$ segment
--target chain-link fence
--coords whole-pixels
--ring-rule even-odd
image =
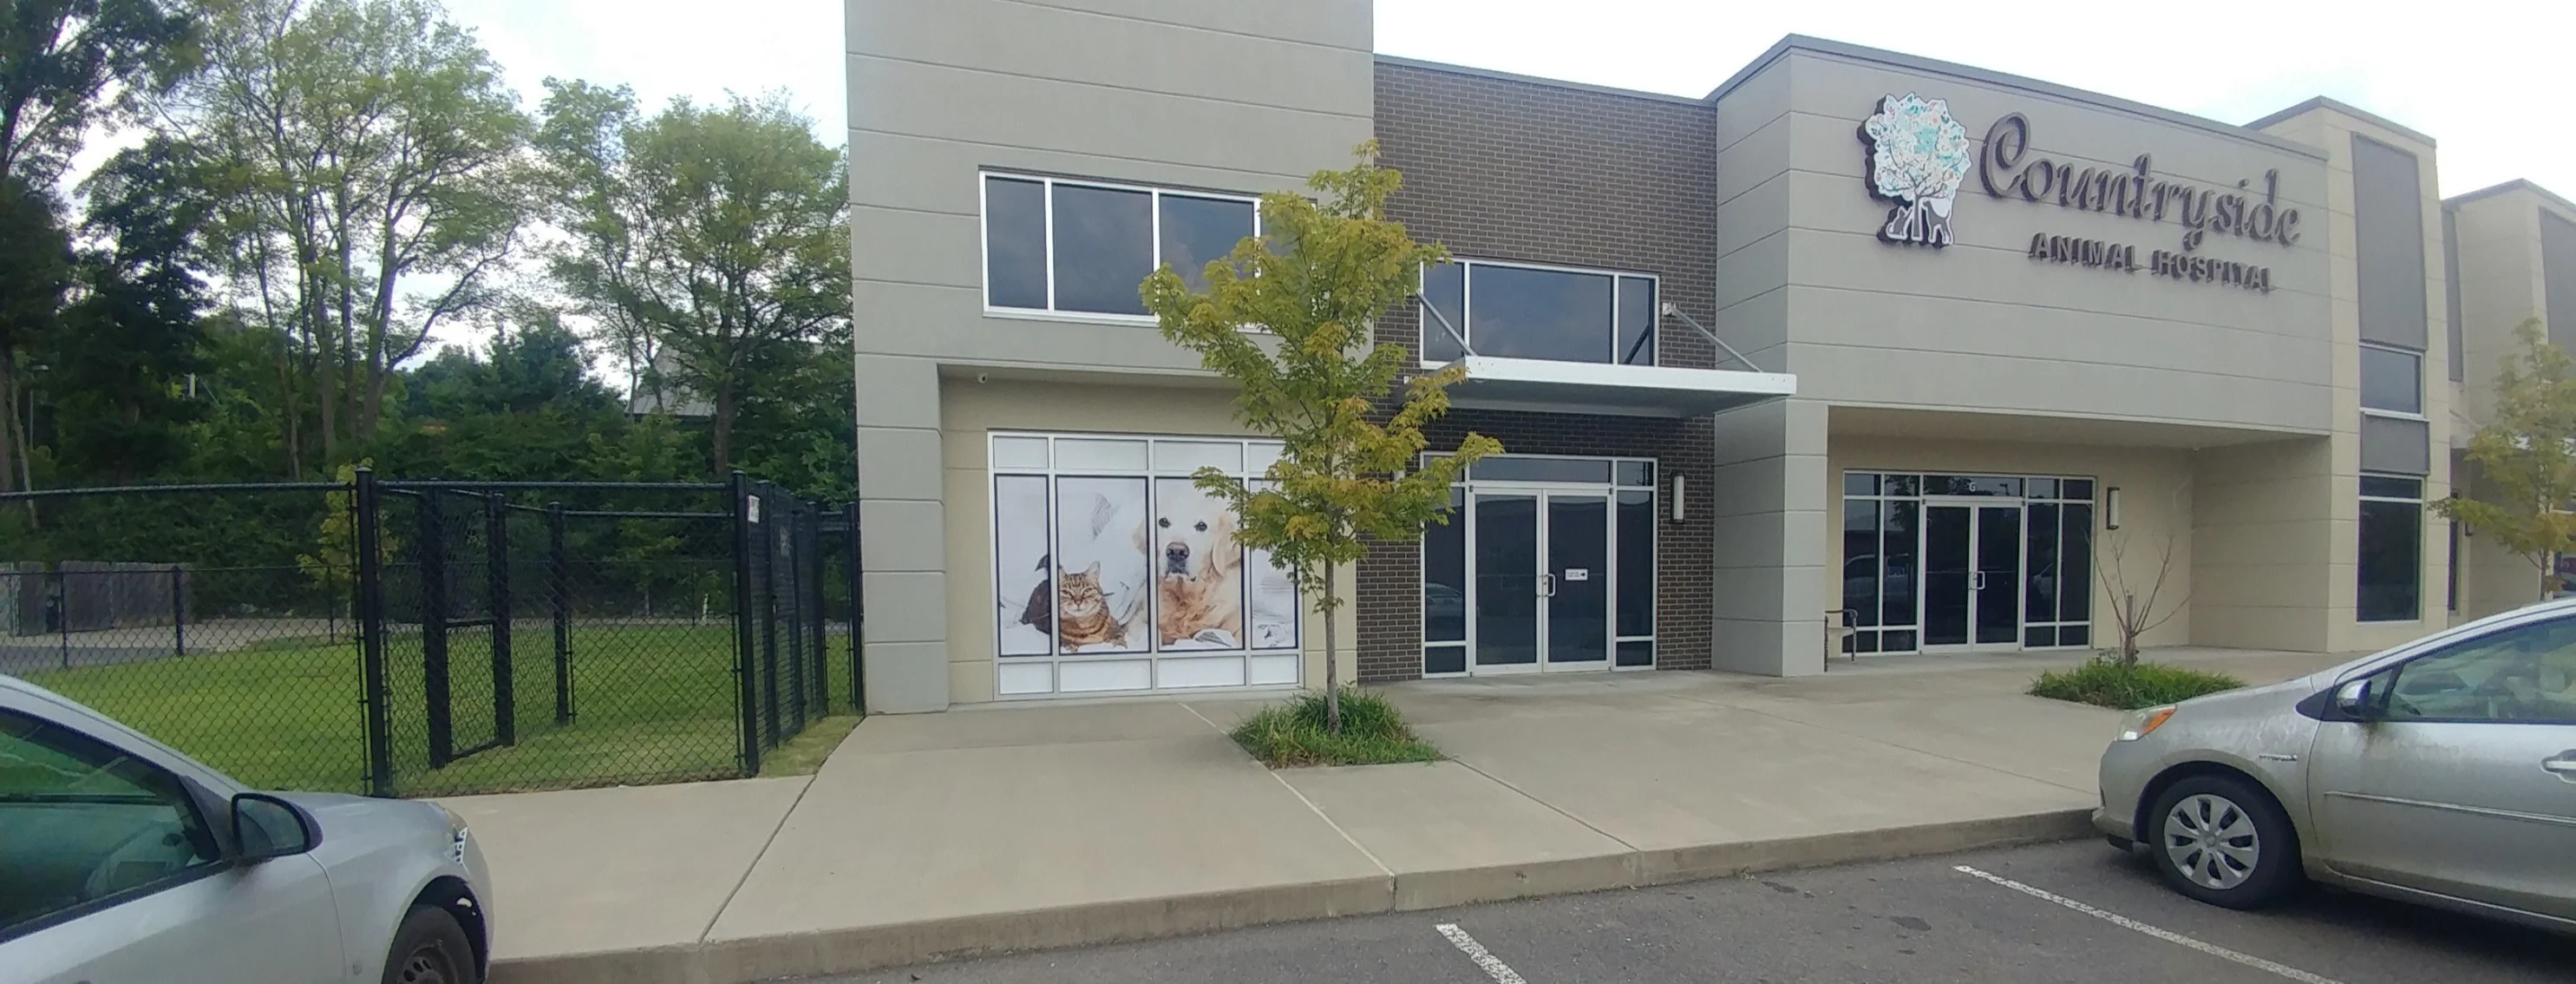
[[[825,716],[860,708],[854,512],[817,506],[741,476],[726,484],[392,482],[359,471],[354,482],[78,490],[0,496],[0,669],[78,699],[253,785],[416,796],[755,776],[766,754]]]

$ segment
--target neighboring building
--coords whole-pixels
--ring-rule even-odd
[[[1794,676],[1848,654],[2089,648],[2117,643],[2113,608],[2164,576],[2149,642],[2345,651],[2391,644],[2446,624],[2447,532],[2421,505],[2448,494],[2458,441],[2456,355],[2489,366],[2521,311],[2540,311],[2547,216],[2576,215],[2537,190],[2440,202],[2431,138],[2324,99],[2242,127],[1966,66],[1791,36],[1701,100],[1644,94],[1373,55],[1367,1],[1166,4],[1126,0],[851,0],[849,11],[858,430],[871,703],[895,712],[1022,697],[1320,684],[1322,629],[1257,557],[1224,548],[1224,522],[1185,480],[1202,464],[1257,475],[1275,451],[1233,422],[1227,386],[1158,334],[1134,287],[1160,261],[1188,271],[1256,229],[1252,195],[1294,189],[1371,138],[1406,179],[1393,216],[1458,257],[1378,329],[1434,364],[1468,364],[1434,451],[1475,429],[1506,445],[1459,488],[1457,520],[1360,563],[1339,633],[1359,679],[1564,670],[1716,668]],[[2460,223],[2465,281],[2466,311],[2453,316],[2444,220]],[[2469,233],[2517,221],[2520,239]]]
[[[2441,236],[2449,286],[2449,322],[2459,327],[2450,335],[2452,404],[2451,453],[2454,468],[2465,474],[2472,471],[2463,454],[2469,438],[2493,407],[2492,380],[2519,344],[2512,332],[2526,320],[2541,318],[2549,342],[2576,352],[2576,204],[2526,181],[2517,180],[2450,198],[2443,203]],[[2460,618],[2483,616],[2539,600],[2541,583],[2532,562],[2460,527],[2443,524],[2455,568],[2448,586],[2449,607]],[[2576,558],[2561,557],[2555,565],[2568,584],[2576,584]],[[2461,494],[2474,497],[2486,490],[2472,475]]]

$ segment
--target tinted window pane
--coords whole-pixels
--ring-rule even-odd
[[[1151,194],[1143,192],[1058,184],[1054,190],[1055,301],[1057,310],[1094,313],[1145,314],[1139,286],[1153,268]]]
[[[1880,522],[1880,503],[1873,500],[1847,500],[1845,504],[1843,558],[1842,597],[1841,607],[1851,611],[1851,626],[1878,625],[1879,606]]]
[[[1890,631],[1882,633],[1881,652],[1913,652],[1917,647],[1917,637],[1914,631]]]
[[[1894,496],[1913,496],[1919,494],[1918,476],[1910,475],[1889,475],[1884,478],[1883,486],[1884,494]]]
[[[2401,621],[2419,617],[2422,507],[2415,502],[2362,501],[2360,507],[2356,616],[2360,621]]]
[[[1846,472],[1842,489],[1845,495],[1869,496],[1877,494],[1879,486],[1879,477],[1876,473],[1856,472]]]
[[[1194,292],[1206,290],[1205,265],[1229,255],[1239,242],[1253,233],[1254,204],[1244,201],[1201,198],[1167,194],[1161,197],[1161,261],[1175,270]]]
[[[1988,496],[2022,496],[2022,480],[2017,478],[1981,476],[1933,475],[1925,477],[1924,493],[1931,495]]]
[[[1046,243],[1044,185],[1032,181],[986,178],[986,233],[988,303],[993,306],[1041,309],[1046,308]]]
[[[139,888],[217,861],[221,852],[178,779],[118,749],[52,723],[0,710],[0,839],[0,931],[129,889]]]
[[[2042,478],[2033,478],[2028,481],[2027,495],[2032,498],[2053,499],[2058,497],[2058,481],[2054,479]]]
[[[1893,626],[1912,626],[1917,622],[1916,585],[1918,574],[1917,552],[1919,501],[1896,501],[1887,503],[1882,549],[1883,553],[1881,624]],[[1904,646],[1889,648],[1913,649],[1911,642]]]
[[[1602,459],[1563,459],[1497,456],[1483,459],[1469,467],[1474,479],[1485,481],[1528,481],[1610,483],[1612,462]]]
[[[1618,351],[1621,364],[1656,365],[1656,341],[1655,330],[1658,320],[1654,282],[1645,278],[1623,277],[1618,280]]]
[[[2363,345],[2360,349],[2360,396],[2363,407],[2411,413],[2421,413],[2421,355]]]
[[[1626,461],[1617,464],[1617,484],[1624,486],[1652,486],[1654,482],[1653,473],[1655,463],[1646,461]]]
[[[1654,634],[1655,540],[1655,494],[1648,490],[1630,490],[1617,493],[1617,563],[1618,567],[1617,634],[1621,636],[1641,636]]]
[[[1422,544],[1424,637],[1426,641],[1463,641],[1466,637],[1466,583],[1465,558],[1466,524],[1462,508],[1463,491],[1452,489],[1448,523],[1426,523]]]
[[[2057,645],[2057,631],[2052,627],[2032,627],[2025,630],[2024,646],[2030,648],[2045,648]]]
[[[1427,647],[1424,651],[1424,674],[1430,675],[1462,673],[1466,671],[1466,649],[1462,646]]]
[[[2415,479],[2365,475],[2360,477],[2360,492],[2364,497],[2414,499],[2421,499],[2422,482]]]
[[[1452,332],[1465,333],[1464,294],[1465,269],[1459,263],[1430,264],[1424,271],[1422,293],[1425,304],[1439,312],[1437,318],[1427,311],[1422,316],[1423,358],[1432,363],[1448,363],[1464,354]],[[1446,329],[1442,324],[1442,318],[1446,319]]]
[[[2071,503],[2062,507],[2060,542],[2060,557],[2057,593],[2060,601],[2058,619],[2065,622],[2088,622],[2090,618],[2092,553],[2090,540],[2093,529],[2093,506],[2086,503]],[[2061,644],[2076,645],[2081,643],[2063,641],[2068,638],[2061,632]]]
[[[1480,355],[1600,363],[1611,362],[1613,276],[1475,264],[1470,266],[1470,302],[1468,340]]]
[[[1654,665],[1654,642],[1650,640],[1621,642],[1617,644],[1616,666],[1625,667],[1640,667]]]
[[[2064,626],[2057,631],[2058,645],[2069,647],[2078,647],[2090,645],[2089,626]]]
[[[2059,569],[2059,506],[2053,503],[2032,503],[2028,508],[2027,578],[2024,619],[2030,622],[2056,622]]]
[[[2062,497],[2070,500],[2089,501],[2094,498],[2094,481],[2070,479],[2061,482],[2061,491]]]

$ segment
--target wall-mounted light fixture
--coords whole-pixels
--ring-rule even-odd
[[[1686,520],[1686,476],[1677,471],[1672,475],[1670,516],[1672,521],[1677,523]]]
[[[2105,492],[2104,511],[2105,530],[2118,530],[2121,525],[2121,489],[2117,487],[2107,487]]]

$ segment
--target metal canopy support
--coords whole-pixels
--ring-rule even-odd
[[[1459,346],[1466,355],[1473,356],[1478,354],[1464,337],[1434,305],[1429,303],[1417,294],[1414,299],[1422,301],[1419,308],[1438,322],[1440,326]]]
[[[1725,352],[1753,372],[1765,372],[1717,335],[1681,310],[1676,303],[1666,302],[1660,306],[1664,315],[1678,318],[1716,345]]]

